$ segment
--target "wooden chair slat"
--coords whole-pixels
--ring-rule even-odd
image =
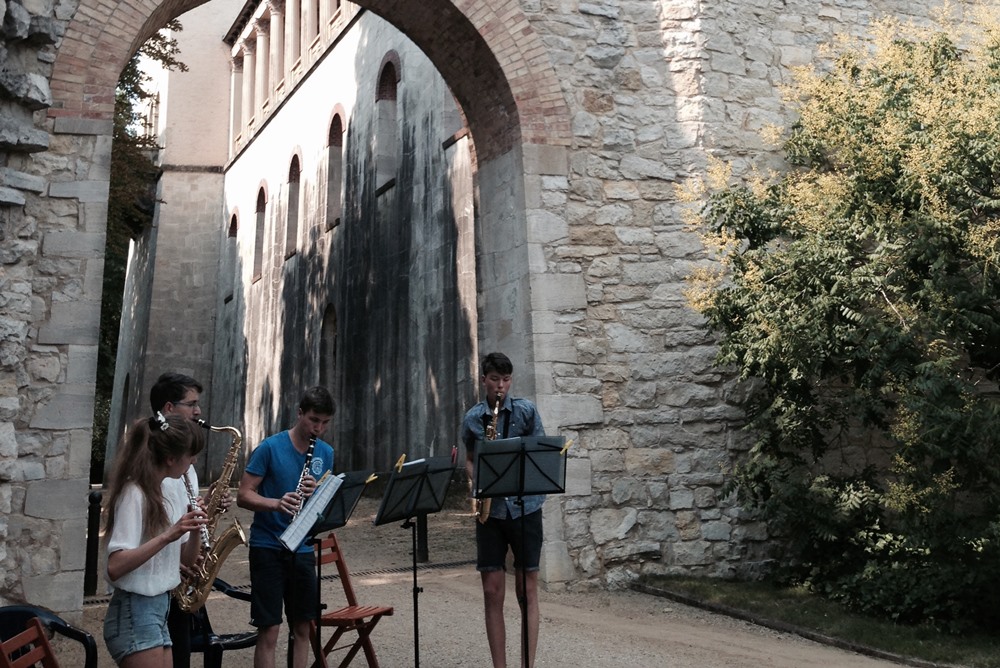
[[[31,619],[26,630],[4,642],[0,643],[0,668],[31,668],[39,664],[44,668],[60,668],[48,639],[46,631],[40,620],[36,617]]]
[[[391,606],[359,605],[355,593],[347,566],[334,533],[332,533],[316,545],[317,557],[320,564],[335,563],[348,605],[321,615],[318,627],[331,627],[336,630],[322,649],[321,655],[316,656],[317,663],[325,668],[327,666],[326,657],[332,652],[346,649],[347,653],[339,667],[346,668],[360,651],[364,652],[369,668],[380,668],[370,636],[373,630],[382,617],[392,615],[395,609]],[[337,645],[338,641],[348,632],[357,633],[357,638],[351,643]],[[314,649],[317,626],[315,621],[311,626],[312,642]]]

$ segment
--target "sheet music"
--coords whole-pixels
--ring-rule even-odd
[[[298,550],[308,535],[310,530],[322,515],[327,506],[342,483],[345,477],[343,473],[335,476],[329,476],[321,483],[307,500],[301,510],[291,522],[287,529],[280,535],[280,540],[287,549],[294,552]]]

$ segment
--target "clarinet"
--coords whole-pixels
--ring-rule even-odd
[[[190,510],[200,509],[198,502],[189,478],[186,471],[181,477],[185,486],[190,507]],[[209,550],[212,546],[212,540],[207,526],[203,524],[200,528],[201,545],[204,550]]]
[[[302,508],[304,503],[304,497],[302,496],[304,489],[304,485],[305,479],[309,472],[311,466],[316,440],[316,436],[311,436],[305,457],[304,465],[295,491],[299,496],[298,506],[293,514],[293,518],[298,515]]]

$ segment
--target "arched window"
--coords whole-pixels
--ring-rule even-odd
[[[300,165],[298,155],[292,157],[288,175],[286,230],[284,258],[287,259],[296,253],[298,240],[300,187]]]
[[[264,247],[266,196],[263,186],[258,193],[256,207],[256,220],[254,246],[253,267],[252,281],[256,282],[262,277]]]
[[[379,79],[376,100],[380,100],[396,101],[397,97],[397,88],[398,78],[395,64],[390,60],[384,64]]]
[[[326,222],[326,231],[340,224],[342,213],[343,174],[343,120],[341,114],[336,113],[330,126],[328,146],[327,193]]]
[[[239,225],[238,220],[238,214],[235,210],[231,216],[227,232],[227,241],[223,256],[223,272],[224,280],[223,291],[224,295],[223,300],[225,304],[230,303],[233,299],[234,292],[237,279],[236,275],[238,267],[237,260],[238,256],[237,237],[238,229]]]
[[[376,126],[375,149],[376,175],[376,194],[380,194],[394,185],[399,159],[399,145],[397,115],[397,99],[400,77],[398,56],[391,51],[383,60],[376,93]]]

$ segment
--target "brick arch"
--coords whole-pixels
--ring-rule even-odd
[[[548,58],[546,49],[516,0],[432,0],[421,4],[396,0],[355,0],[357,4],[376,13],[409,37],[428,55],[452,90],[464,111],[481,159],[505,153],[517,143],[568,146],[571,136],[569,111],[556,73]]]
[[[464,111],[482,159],[505,153],[519,143],[564,146],[570,145],[570,114],[557,77],[540,38],[532,29],[517,0],[432,0],[416,3],[393,0],[357,0],[357,4],[376,13],[402,31],[427,54],[448,83]],[[71,116],[109,120],[113,115],[115,85],[122,67],[138,46],[166,22],[203,3],[205,0],[136,0],[84,0],[67,29],[53,69],[51,82],[53,101],[49,116]]]
[[[48,112],[49,117],[69,116],[105,120],[111,120],[114,110],[114,91],[121,70],[140,45],[170,20],[203,3],[207,0],[83,0],[69,24],[53,65],[53,73],[50,81],[53,103]]]
[[[296,145],[290,150],[287,164],[289,165],[289,177],[291,177],[291,167],[293,163],[296,163],[299,171],[298,177],[301,178],[301,173],[303,162],[303,151],[301,146]]]
[[[379,72],[375,94],[375,100],[388,100],[395,101],[397,98],[397,91],[398,85],[401,79],[402,71],[400,60],[398,54],[394,51],[389,51],[384,57],[378,69]]]
[[[381,63],[378,68],[380,75],[384,71],[387,64],[392,64],[395,76],[394,79],[394,83],[399,83],[402,69],[401,62],[398,54],[395,50],[391,50],[383,55]]]
[[[329,132],[327,139],[327,146],[342,146],[347,127],[347,114],[343,104],[338,102],[333,107],[330,113],[327,125]],[[338,118],[340,123],[339,134],[336,138],[333,133],[335,124]]]

